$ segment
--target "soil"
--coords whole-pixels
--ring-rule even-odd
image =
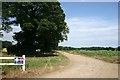
[[[70,63],[69,65],[62,69],[51,73],[45,74],[41,76],[37,76],[37,78],[118,78],[118,64],[109,63],[96,59],[84,56],[72,54],[65,52],[60,52],[62,53],[67,57],[70,59]]]

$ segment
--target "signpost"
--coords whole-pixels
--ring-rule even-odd
[[[22,57],[0,57],[0,59],[14,59],[14,63],[0,63],[0,65],[22,65],[22,70],[25,71],[25,55],[22,55]]]

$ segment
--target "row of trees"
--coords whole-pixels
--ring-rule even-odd
[[[111,47],[82,47],[80,48],[68,47],[59,46],[55,49],[60,50],[120,50],[120,47],[115,48]]]

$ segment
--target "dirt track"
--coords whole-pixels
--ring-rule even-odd
[[[118,65],[116,64],[109,63],[99,60],[87,57],[84,56],[71,54],[64,52],[64,55],[68,57],[70,60],[70,64],[66,67],[58,71],[57,71],[43,75],[38,78],[118,78]]]

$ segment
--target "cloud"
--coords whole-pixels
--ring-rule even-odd
[[[21,31],[20,25],[16,26],[10,26],[13,28],[12,32],[17,32]]]
[[[67,45],[72,46],[80,47],[81,46],[97,46],[95,45],[100,46],[117,46],[118,34],[118,29],[117,24],[118,26],[117,22],[113,22],[109,20],[107,20],[97,17],[85,17],[87,18],[83,17],[85,18],[70,18],[65,21],[69,24],[68,25],[70,30],[70,32],[68,36],[68,41],[61,43],[60,44],[60,45],[67,46]]]
[[[11,32],[7,33],[3,31],[3,35],[4,35],[2,39],[2,40],[13,41],[14,41],[12,36],[14,35],[14,32],[18,32],[21,31],[20,26],[21,25],[15,26],[12,25],[11,28],[12,26],[13,30]]]

